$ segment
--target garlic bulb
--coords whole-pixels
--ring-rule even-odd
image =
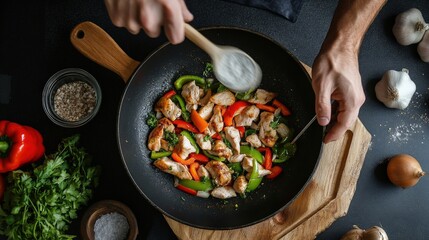
[[[419,9],[412,8],[396,16],[395,23],[392,30],[395,37],[398,42],[402,45],[408,45],[420,42],[424,35],[425,31],[429,29],[429,25],[425,21]]]
[[[420,43],[419,43],[417,47],[417,51],[421,59],[425,62],[429,62],[429,31],[427,31],[424,36]]]
[[[410,79],[408,70],[404,68],[402,71],[389,70],[385,73],[380,81],[376,84],[375,89],[377,99],[382,102],[388,107],[391,108],[404,109],[408,106],[410,102],[412,97],[416,90],[416,86],[414,82]]]

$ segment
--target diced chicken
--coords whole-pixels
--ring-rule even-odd
[[[263,144],[269,147],[273,147],[275,143],[278,138],[276,130],[275,130],[270,126],[271,122],[274,120],[274,114],[269,112],[262,112],[260,116],[259,129],[259,138]]]
[[[220,157],[224,157],[228,159],[233,155],[232,152],[232,150],[226,146],[226,144],[221,140],[216,140],[214,145],[213,145],[211,150],[208,151],[209,153]]]
[[[196,150],[194,146],[191,143],[188,138],[182,135],[179,137],[179,141],[178,144],[176,144],[174,151],[183,159],[187,159],[190,153],[196,152]]]
[[[198,176],[201,178],[210,178],[210,174],[206,168],[202,165],[200,165],[197,171]]]
[[[229,158],[229,162],[233,163],[240,162],[243,160],[246,155],[244,154],[236,154],[238,155],[234,155]]]
[[[171,145],[167,140],[163,139],[161,139],[161,149],[165,150],[166,151],[172,151],[174,150],[174,146]]]
[[[212,115],[213,113],[213,109],[215,105],[213,102],[208,102],[205,106],[201,107],[198,111],[199,115],[205,120],[208,121]]]
[[[251,173],[253,169],[253,158],[249,157],[244,157],[243,162],[242,160],[242,165],[243,169],[249,173]],[[257,162],[258,168],[258,177],[262,177],[271,174],[271,171],[265,169],[258,163]]]
[[[241,175],[242,176],[236,177],[238,178],[234,181],[233,188],[234,189],[236,193],[243,195],[245,194],[245,191],[247,187],[248,183],[248,182],[245,176]]]
[[[172,100],[168,98],[162,97],[157,103],[155,107],[156,112],[157,111],[161,111],[162,112],[164,116],[173,121],[177,119],[181,114],[181,110]]]
[[[158,151],[161,149],[162,145],[161,139],[162,140],[164,134],[164,130],[169,131],[174,131],[174,126],[172,122],[166,118],[161,118],[158,122],[157,126],[153,129],[149,135],[148,145],[148,149],[152,151]]]
[[[205,167],[214,181],[216,185],[221,186],[225,186],[229,184],[231,182],[232,178],[231,171],[228,166],[224,163],[220,161],[214,160],[212,160],[205,165]]]
[[[181,94],[187,104],[192,104],[190,105],[198,104],[198,103],[200,99],[203,94],[203,90],[198,87],[195,83],[195,81],[192,81],[188,83],[184,85],[183,85]]]
[[[205,96],[201,98],[198,103],[199,105],[204,106],[208,104],[212,95],[212,93],[211,89],[208,89],[205,95],[203,95]]]
[[[174,161],[166,157],[164,157],[154,161],[154,165],[162,171],[173,175],[180,179],[192,179],[192,177],[187,167],[184,165],[180,163]]]
[[[192,110],[197,110],[198,106],[199,105],[195,104],[186,103],[186,106],[185,107],[187,111],[192,112]]]
[[[248,136],[247,136],[245,140],[253,147],[256,148],[258,148],[262,146],[262,143],[257,135],[258,134],[252,134]]]
[[[210,99],[210,101],[218,105],[228,106],[233,104],[235,101],[235,96],[232,92],[228,91],[222,91],[224,92],[217,93],[213,95]]]
[[[216,105],[213,110],[213,114],[209,122],[209,128],[216,132],[219,132],[223,130],[224,124],[222,115],[222,111],[223,107],[220,105]]]
[[[233,153],[235,154],[239,154],[240,152],[240,141],[241,139],[239,131],[234,127],[226,127],[225,126],[224,131],[226,138],[230,143],[233,149]]]
[[[254,120],[257,119],[258,116],[260,112],[259,107],[258,109],[255,105],[251,105],[244,108],[239,115],[235,116],[234,119],[236,126],[251,126]]]
[[[216,198],[222,199],[226,199],[238,196],[236,194],[236,193],[232,187],[228,186],[223,186],[225,187],[217,187],[211,191],[211,196],[215,197]]]
[[[284,138],[288,136],[290,132],[290,131],[289,127],[284,124],[285,123],[281,123],[277,126],[276,130],[278,134],[279,134],[281,138]]]
[[[269,92],[265,90],[261,89],[257,89],[254,95],[251,99],[248,100],[248,102],[256,104],[265,104],[269,102],[278,95],[275,93]]]
[[[211,143],[210,139],[205,139],[206,137],[206,135],[202,134],[196,134],[194,135],[197,143],[203,151],[204,150],[211,150]]]

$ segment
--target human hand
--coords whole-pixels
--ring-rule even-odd
[[[181,43],[184,39],[184,23],[192,20],[193,16],[188,9],[184,1],[185,0],[105,0],[105,4],[109,14],[110,18],[115,26],[124,27],[130,32],[134,34],[138,34],[142,28],[148,36],[154,38],[159,36],[161,31],[161,27],[163,27],[168,40],[173,44]]]
[[[331,120],[331,101],[334,100],[338,103],[336,122],[325,136],[324,141],[326,143],[336,140],[344,135],[347,129],[351,127],[357,119],[359,111],[365,100],[365,96],[363,90],[359,70],[357,53],[349,50],[332,48],[326,51],[322,50],[316,58],[312,70],[312,84],[316,97],[316,111],[318,122],[321,126],[326,126]]]

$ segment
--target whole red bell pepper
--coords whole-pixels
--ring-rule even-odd
[[[43,155],[45,151],[45,148],[43,144],[43,139],[40,133],[32,127],[20,125],[20,124],[4,120],[0,120],[0,173],[3,173],[15,170],[26,164],[39,160]]]

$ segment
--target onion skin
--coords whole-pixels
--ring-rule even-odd
[[[417,184],[421,177],[425,175],[425,173],[422,169],[418,161],[413,157],[407,154],[399,154],[390,158],[388,162],[387,169],[387,174],[390,181],[395,185],[400,187],[405,188],[411,187]]]

